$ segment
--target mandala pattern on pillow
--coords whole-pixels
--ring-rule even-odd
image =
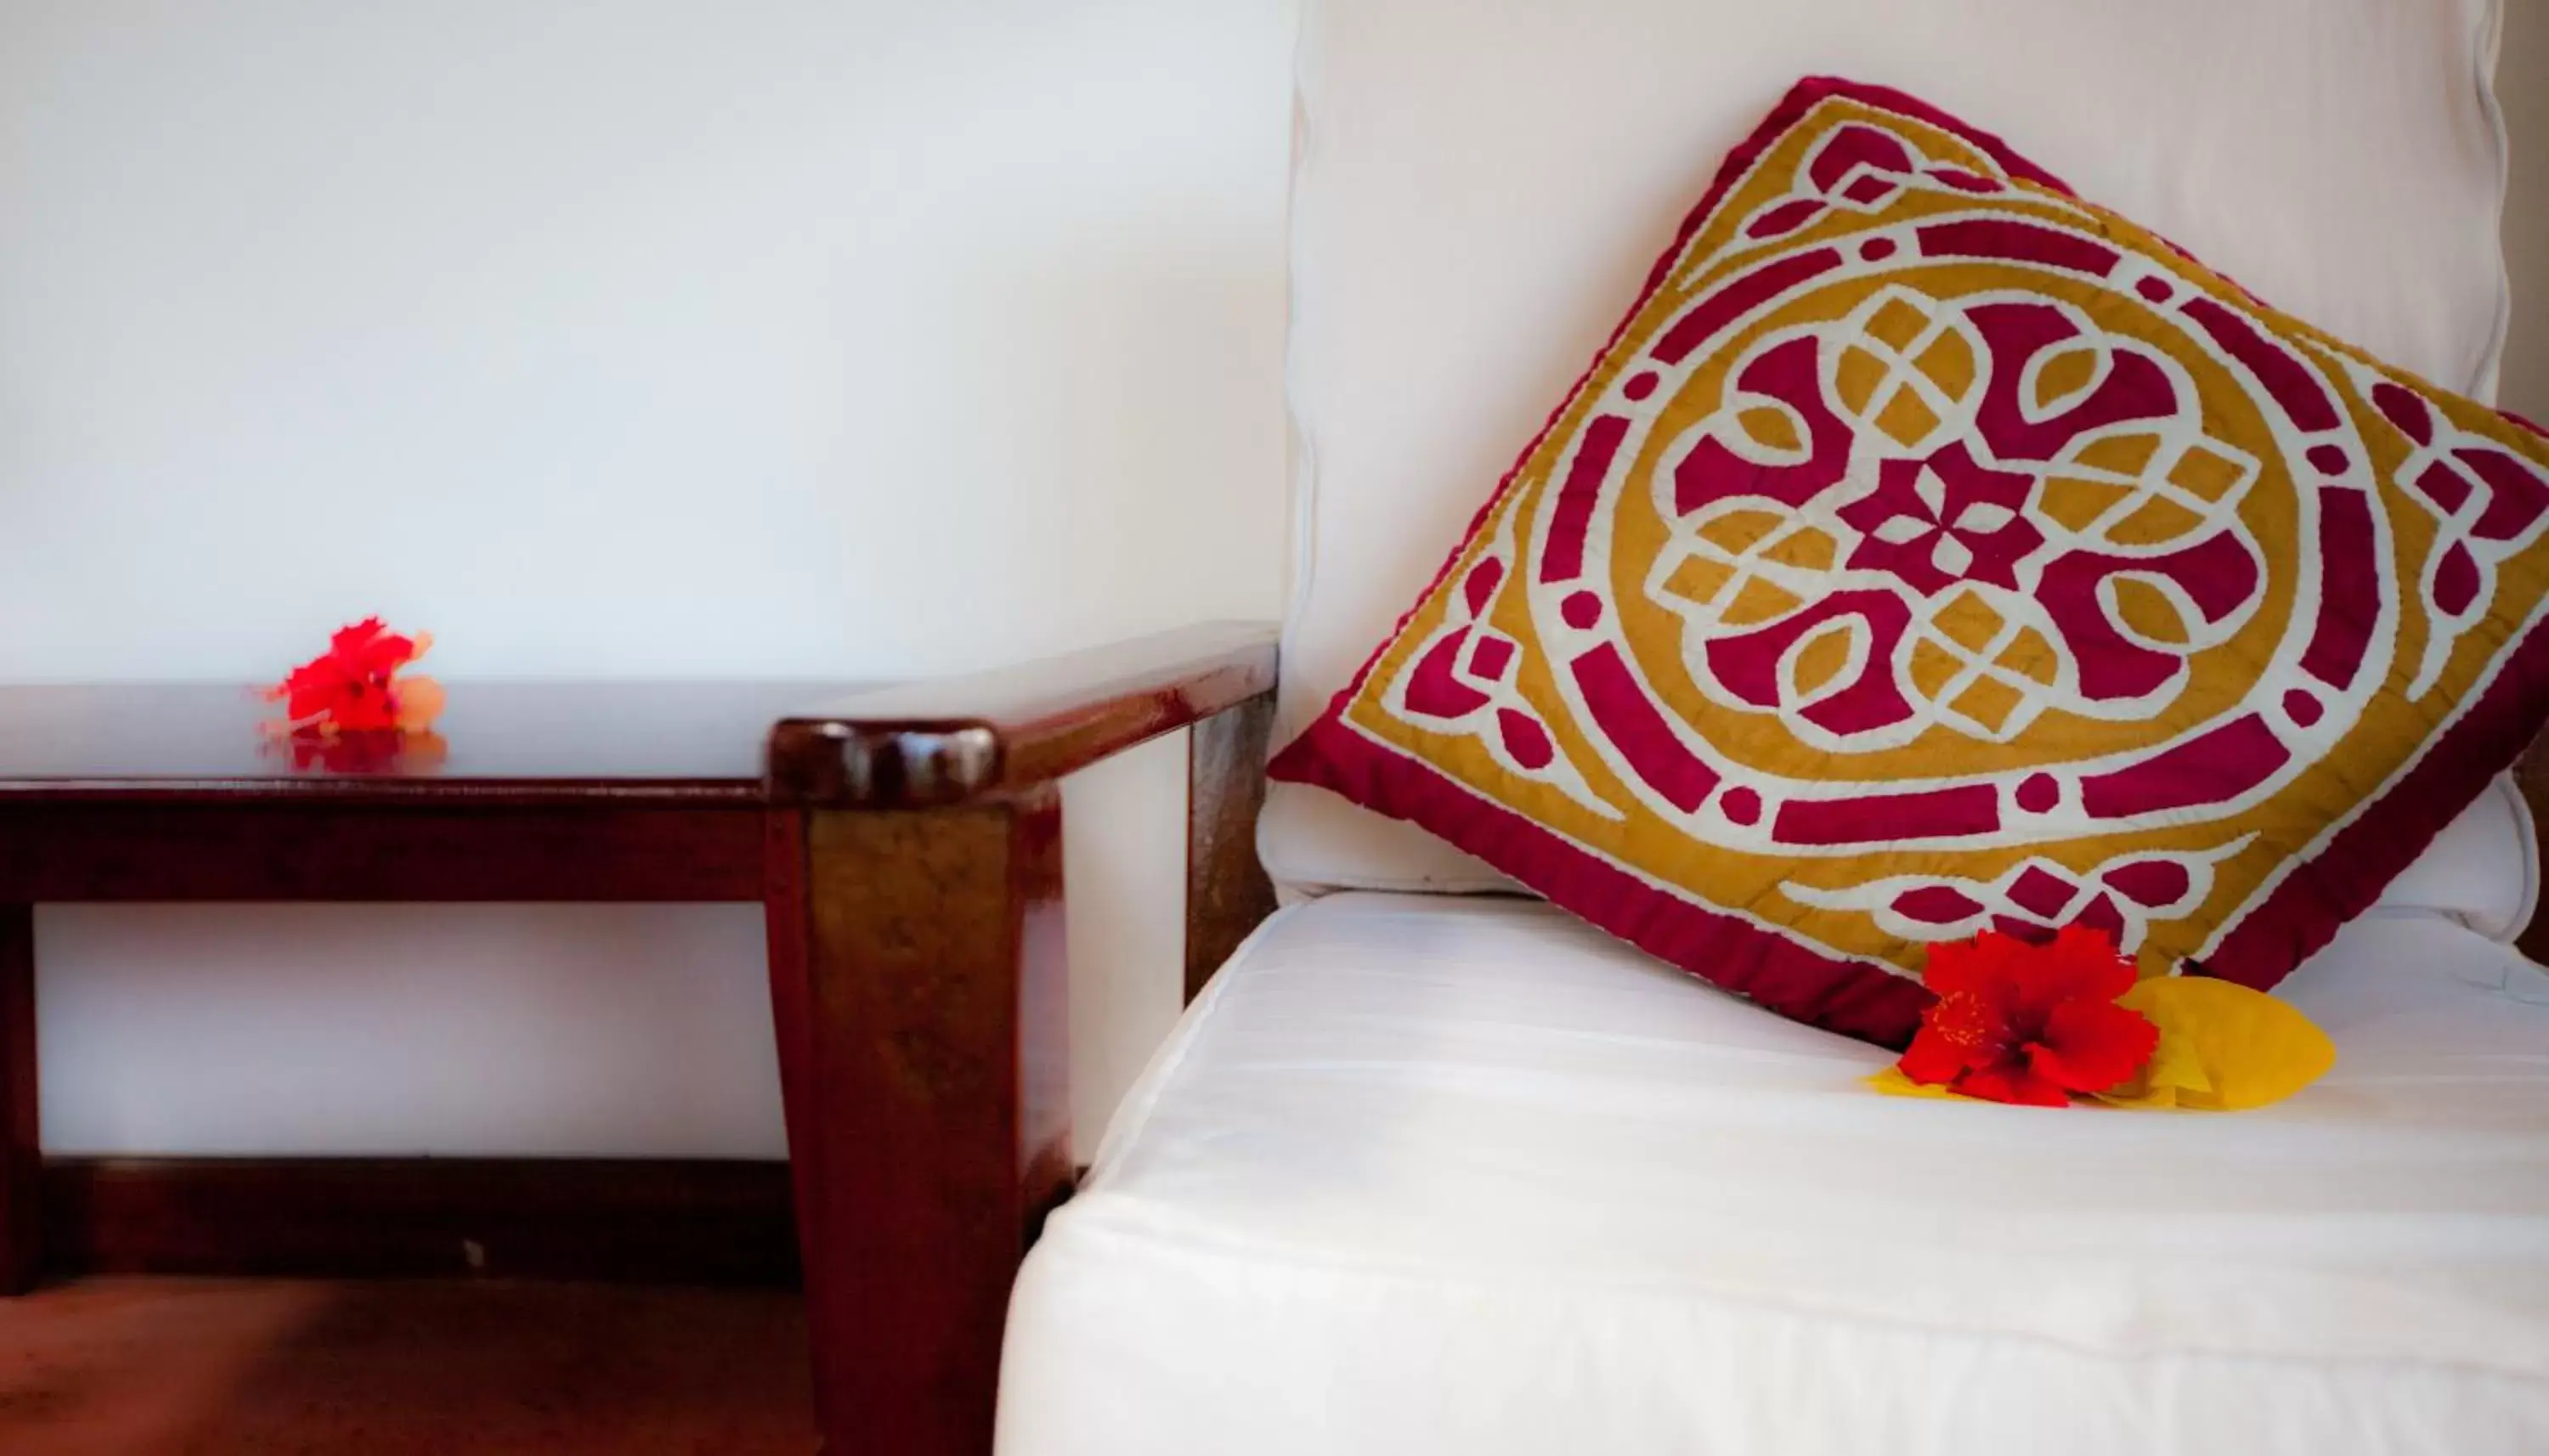
[[[1727,165],[1587,375],[1495,494],[1411,614],[1274,770],[1423,825],[1611,932],[1790,1015],[1887,1043],[1905,1038],[1927,997],[1915,978],[1922,943],[2081,923],[2107,929],[2154,974],[2187,962],[2267,987],[2365,906],[2535,733],[2549,707],[2549,646],[2535,629],[2549,591],[2549,443],[2516,419],[2437,390],[2274,312],[2154,235],[2086,202],[1996,140],[1900,94],[1822,79],[1801,84]]]

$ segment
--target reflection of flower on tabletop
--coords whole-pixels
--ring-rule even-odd
[[[434,732],[379,729],[338,732],[300,729],[268,738],[266,752],[287,758],[294,772],[318,771],[340,774],[418,773],[437,768],[447,759],[447,743]]]

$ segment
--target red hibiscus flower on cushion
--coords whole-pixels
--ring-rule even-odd
[[[1937,996],[1898,1065],[1909,1080],[1981,1099],[2040,1106],[2064,1106],[2070,1094],[2107,1092],[2131,1078],[2151,1057],[2160,1036],[2153,1022],[2116,1001],[2137,983],[2136,967],[2102,931],[2077,926],[2063,929],[2048,943],[2032,944],[1990,930],[1969,942],[1932,945],[1924,981]]]
[[[379,618],[369,618],[333,633],[328,653],[293,670],[280,684],[265,691],[268,698],[285,701],[289,728],[333,732],[365,732],[425,728],[439,713],[444,695],[431,679],[396,680],[397,672],[423,655],[431,642],[425,633],[412,637],[389,632]]]

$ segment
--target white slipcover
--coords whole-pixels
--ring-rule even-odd
[[[1858,1084],[1888,1053],[1777,1018],[1667,969],[1534,900],[1353,892],[1286,908],[1223,969],[1125,1104],[1081,1194],[1052,1220],[1015,1292],[1002,1370],[1000,1456],[2510,1456],[2549,1451],[2549,977],[2493,941],[2424,912],[2367,915],[2287,983],[2286,993],[2337,1041],[2335,1070],[2289,1103],[2236,1115],[2030,1109],[1882,1098]]]

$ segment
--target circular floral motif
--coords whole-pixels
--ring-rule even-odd
[[[1899,746],[1935,725],[1983,742],[2008,743],[2052,709],[2091,719],[2143,723],[2165,711],[2186,687],[2191,660],[2241,628],[2266,595],[2267,557],[2239,510],[2261,474],[2254,455],[2206,432],[2197,386],[2186,367],[2139,340],[2101,329],[2073,305],[2002,292],[1945,300],[1894,282],[1833,322],[1799,325],[1751,341],[1729,370],[1721,402],[1667,444],[1650,487],[1670,531],[1643,586],[1679,618],[1689,676],[1721,707],[1773,714],[1799,740],[1841,753]]]

